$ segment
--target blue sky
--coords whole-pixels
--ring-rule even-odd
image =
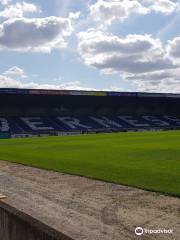
[[[179,77],[180,69],[180,1],[164,0],[159,0],[155,1],[151,0],[92,0],[87,1],[79,0],[26,0],[22,1],[8,0],[0,0],[0,87],[39,88],[64,89],[85,89],[123,91],[169,92],[180,92],[180,81]]]

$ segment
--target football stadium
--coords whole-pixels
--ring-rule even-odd
[[[10,0],[0,0],[0,240],[180,240],[180,27],[180,0]]]
[[[143,234],[143,239],[179,239],[180,231],[179,219],[180,213],[180,157],[180,94],[129,92],[58,90],[0,88],[0,95],[0,211],[0,240],[59,240],[63,239],[84,240],[115,240],[136,239]]]
[[[12,137],[18,137],[53,135],[60,135],[88,133],[113,132],[129,131],[158,130],[175,130],[180,129],[180,115],[179,111],[180,99],[180,95],[176,94],[141,93],[136,93],[85,91],[71,91],[20,89],[0,89],[0,97],[1,107],[0,111],[1,117],[1,138]]]

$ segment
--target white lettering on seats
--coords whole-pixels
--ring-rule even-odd
[[[3,132],[8,132],[10,129],[10,127],[8,123],[7,119],[3,118],[0,118],[0,131]]]
[[[94,117],[90,117],[91,119],[98,123],[102,126],[108,128],[116,127],[121,128],[123,128],[121,127],[123,126],[118,123],[104,116],[100,118]]]
[[[160,119],[156,118],[158,117],[150,116],[143,116],[141,117],[148,121],[153,123],[154,125],[159,126],[169,126],[169,123]]]
[[[163,116],[164,119],[171,121],[173,121],[175,124],[180,125],[180,119],[176,118],[178,117],[168,116]]]
[[[149,127],[151,126],[147,123],[141,123],[140,120],[136,119],[132,119],[134,118],[131,116],[118,116],[118,118],[122,120],[135,127]]]
[[[88,126],[81,123],[79,119],[72,117],[57,117],[57,119],[58,119],[70,128],[73,129],[83,128],[88,129],[93,128],[90,126]]]
[[[44,127],[45,123],[43,123],[40,117],[24,117],[22,118],[21,118],[25,124],[26,124],[33,130],[54,130],[54,128],[50,126],[45,126]]]

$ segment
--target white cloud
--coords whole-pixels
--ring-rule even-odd
[[[34,82],[26,82],[26,83],[14,78],[2,75],[0,75],[0,88],[19,88],[36,89],[44,89],[68,90],[95,90],[95,89],[87,87],[82,84],[78,81],[66,82],[67,83],[53,84],[45,84],[47,83],[42,84]]]
[[[175,61],[179,61],[180,63],[180,37],[177,37],[173,39],[174,40],[169,41],[169,43],[167,47],[167,48],[169,55],[175,59]]]
[[[3,88],[9,88],[10,87],[15,88],[19,86],[19,81],[17,80],[15,80],[9,77],[2,75],[0,75],[0,87]]]
[[[159,55],[162,52],[161,45],[160,41],[158,39],[154,39],[152,38],[148,35],[129,35],[125,38],[120,38],[116,36],[109,33],[105,33],[101,31],[97,31],[93,29],[88,30],[90,31],[85,32],[81,32],[79,35],[80,41],[81,39],[80,45],[80,49],[85,52],[92,54],[105,53],[114,54],[112,53],[118,54],[122,54],[129,55],[145,52],[148,50],[153,48],[153,50],[158,49]]]
[[[180,5],[178,1],[164,0],[97,0],[95,3],[89,6],[90,16],[95,20],[101,22],[102,25],[106,24],[110,25],[114,20],[117,20],[122,22],[124,21],[133,15],[144,15],[149,14],[153,12],[165,15],[169,15],[175,12],[180,10]]]
[[[14,66],[8,69],[8,70],[3,73],[3,75],[5,75],[9,77],[14,77],[17,78],[15,77],[22,78],[26,78],[26,76],[24,70],[16,66]]]
[[[143,1],[146,6],[152,11],[157,13],[161,13],[162,14],[167,15],[171,14],[176,11],[179,10],[179,3],[178,1],[164,0],[145,0]]]
[[[66,43],[65,38],[71,34],[73,30],[72,23],[73,22],[71,19],[52,16],[44,18],[30,18],[32,19],[24,18],[20,18],[10,19],[0,24],[0,50],[24,51],[25,52],[29,51],[34,52],[50,52],[56,48],[62,48],[66,47]]]
[[[70,12],[69,14],[69,18],[71,19],[75,19],[73,20],[79,19],[81,13],[80,12],[80,11],[76,12]]]
[[[81,55],[83,59],[87,65],[92,66],[104,72],[110,73],[129,74],[134,74],[150,72],[166,69],[172,69],[178,67],[173,64],[172,60],[166,56],[166,52],[161,43],[159,39],[154,39],[148,35],[128,35],[124,38],[119,37],[99,31],[90,30],[90,31],[80,33],[79,36],[80,43],[79,44],[79,50]]]
[[[10,18],[21,18],[27,13],[31,13],[36,12],[38,11],[38,7],[34,4],[25,2],[19,3],[18,2],[13,5],[8,5],[4,10],[0,11],[0,17],[7,18],[7,19]]]
[[[137,90],[137,91],[148,92],[152,92],[169,93],[179,93],[180,91],[180,84],[179,80],[168,80],[150,81],[141,81],[135,80],[133,83]]]
[[[11,2],[13,1],[11,0],[0,0],[0,4],[2,5],[6,5],[10,3]]]
[[[179,79],[180,73],[180,68],[176,69],[166,70],[162,70],[157,72],[134,75],[127,77],[127,80],[131,81],[138,91],[160,92],[180,92],[180,77]]]
[[[140,80],[145,82],[148,81],[153,81],[157,82],[163,80],[170,80],[168,81],[175,80],[180,80],[179,78],[180,72],[180,68],[176,69],[161,70],[156,72],[148,73],[138,74],[134,75],[130,75],[125,78],[128,80]]]
[[[59,81],[59,85],[58,83],[54,84],[40,83],[32,81],[33,82],[28,82],[27,79],[29,79],[29,77],[25,75],[25,73],[23,69],[19,67],[15,66],[13,66],[0,75],[0,88],[23,88],[42,89],[55,89],[64,90],[62,89],[69,90],[95,90],[95,89],[88,87],[84,85],[79,81],[64,82],[63,83],[61,78],[54,79],[57,81],[55,82]],[[36,75],[34,75],[34,77],[39,77]],[[26,80],[25,82],[23,81],[26,77]]]
[[[30,77],[26,76],[23,69],[16,66],[14,66],[6,71],[2,74],[0,74],[0,88],[17,88],[38,89],[67,90],[85,90],[94,91],[98,90],[111,91],[123,91],[125,90],[118,86],[110,86],[109,89],[98,89],[93,87],[89,87],[83,84],[82,82],[78,81],[72,81],[68,82],[62,81],[61,77],[54,79],[57,83],[52,84],[33,82],[35,81],[29,82],[27,80]],[[37,78],[39,76],[34,74],[33,77]],[[26,82],[23,81],[23,80],[26,77]]]
[[[119,37],[106,32],[91,30],[86,32],[82,32],[78,35],[79,39],[79,52],[86,65],[94,67],[104,73],[109,74],[118,74],[122,78],[134,84],[138,90],[146,91],[150,90],[151,91],[180,91],[180,77],[180,38],[176,38],[168,43],[167,45],[163,45],[159,39],[155,39],[148,35],[128,35],[125,37]],[[174,60],[178,57],[178,61]],[[169,90],[168,89],[168,83],[169,85]]]
[[[113,22],[111,21],[118,20],[123,21],[128,18],[131,14],[137,14],[144,15],[148,13],[149,11],[149,9],[143,6],[139,1],[135,0],[116,0],[112,1],[104,0],[98,0],[97,2],[89,7],[90,9],[90,14],[92,18],[98,21],[106,22],[106,23],[110,24]]]

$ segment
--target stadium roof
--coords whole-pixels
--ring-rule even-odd
[[[58,90],[38,89],[28,89],[10,88],[0,88],[0,94],[16,94],[35,95],[33,94],[42,95],[65,95],[76,96],[74,95],[83,96],[118,96],[137,97],[161,97],[176,98],[180,98],[180,94],[166,93],[157,93],[137,92],[125,92],[105,91],[99,91],[71,90]]]

